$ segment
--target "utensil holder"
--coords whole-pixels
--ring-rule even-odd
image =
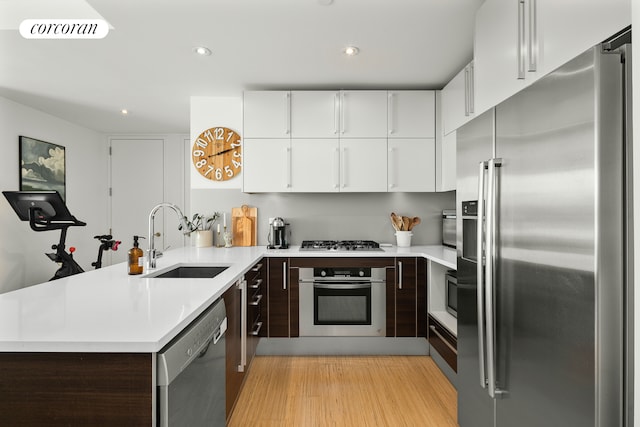
[[[411,245],[411,238],[413,234],[411,231],[396,231],[397,245],[399,247],[410,247]]]

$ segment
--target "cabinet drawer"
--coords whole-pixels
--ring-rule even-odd
[[[453,370],[457,373],[457,338],[436,320],[431,315],[429,318],[428,341],[432,348],[436,350]]]

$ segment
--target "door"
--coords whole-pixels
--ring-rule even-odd
[[[250,139],[243,140],[243,192],[289,192],[291,184],[291,147],[290,139]]]
[[[243,101],[244,139],[251,138],[288,138],[291,132],[290,99],[290,91],[245,91]]]
[[[598,422],[597,392],[599,367],[597,359],[603,354],[596,350],[596,312],[607,318],[605,311],[596,310],[595,261],[596,181],[595,124],[594,51],[592,49],[496,108],[496,154],[503,162],[496,170],[497,251],[496,256],[496,333],[497,339],[496,384],[506,392],[497,402],[497,425],[571,427],[620,424]],[[608,292],[615,292],[616,282],[610,282]],[[614,150],[614,141],[607,140],[608,150]],[[606,373],[606,377],[617,375],[614,371]]]
[[[462,202],[478,200],[478,189],[479,163],[493,157],[493,109],[469,122],[457,130],[457,195],[456,199],[457,223],[458,311],[457,315],[458,359],[458,422],[461,427],[494,427],[494,402],[489,396],[484,386],[481,371],[486,366],[480,358],[479,347],[478,313],[477,296],[478,286],[476,277],[477,267],[474,257],[466,254],[475,252],[477,228],[473,226],[463,226]],[[467,244],[470,248],[466,249]]]
[[[133,235],[138,235],[148,239],[148,216],[153,207],[164,200],[163,170],[164,154],[164,141],[160,139],[111,139],[111,233],[115,239],[123,242],[118,251],[109,251],[112,263],[126,262],[127,258],[127,252],[133,243]],[[161,233],[161,237],[156,238],[155,245],[160,250],[164,249],[164,212],[160,211],[156,217],[156,224],[155,229]],[[140,240],[140,247],[145,251],[147,247],[147,240]]]
[[[289,315],[289,289],[288,258],[268,258],[268,337],[289,337],[290,332],[289,325],[290,320]]]
[[[291,134],[292,138],[338,138],[339,134],[339,97],[340,93],[336,91],[291,91]]]
[[[340,138],[374,138],[387,137],[387,91],[341,91],[341,97],[340,124],[341,124]]]
[[[396,319],[396,326],[395,331],[397,337],[415,337],[417,333],[417,279],[416,258],[411,258],[403,257],[396,260],[396,282],[395,297],[396,311],[395,315]]]
[[[431,192],[435,191],[436,172],[435,145],[435,138],[414,139],[398,138],[388,138],[388,162],[387,173],[388,191],[393,192]]]
[[[340,175],[339,139],[303,139],[297,138],[291,140],[291,191],[296,192],[339,192]]]
[[[388,137],[393,138],[435,138],[435,91],[388,91]]]
[[[340,173],[341,179],[340,192],[386,192],[387,188],[387,142],[387,138],[371,138],[369,139],[340,139],[340,156],[341,168]]]

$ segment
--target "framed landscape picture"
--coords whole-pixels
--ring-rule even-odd
[[[65,165],[65,148],[62,146],[24,136],[19,136],[20,178],[20,191],[34,191],[57,190],[60,194],[63,200],[66,200]]]

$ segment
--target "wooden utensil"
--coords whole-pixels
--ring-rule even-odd
[[[396,231],[400,231],[399,230],[396,219],[396,215],[393,211],[390,215],[391,222],[393,227]]]
[[[411,217],[411,222],[408,229],[410,231],[417,225],[421,223],[421,219],[418,217],[413,217],[412,219]]]
[[[403,226],[403,230],[407,231],[410,230],[409,225],[410,227],[411,220],[409,217],[403,216],[402,218]]]

